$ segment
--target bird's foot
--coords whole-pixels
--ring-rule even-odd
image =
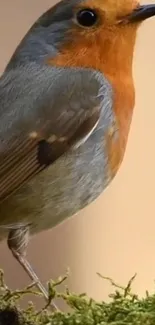
[[[11,230],[8,237],[8,246],[10,249],[13,255],[28,275],[33,282],[34,283],[35,283],[39,290],[43,295],[45,299],[47,304],[51,307],[53,311],[58,311],[58,308],[52,300],[51,304],[49,304],[49,302],[50,298],[48,292],[45,288],[36,274],[30,264],[27,260],[24,253],[25,253],[28,241],[29,232],[29,228],[27,227],[22,227],[20,228]]]

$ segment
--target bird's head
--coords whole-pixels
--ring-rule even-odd
[[[16,63],[43,59],[47,57],[56,59],[60,65],[91,67],[103,70],[103,66],[107,65],[108,62],[116,65],[127,57],[131,61],[135,42],[136,32],[141,22],[155,14],[155,5],[140,5],[138,0],[62,0],[43,14],[34,24],[30,29],[14,53],[9,65],[16,65]]]
[[[47,31],[48,42],[52,41],[58,52],[54,59],[59,65],[77,66],[90,67],[101,70],[106,74],[106,71],[109,67],[119,69],[124,66],[124,70],[125,70],[132,66],[132,60],[137,29],[144,20],[154,15],[155,15],[155,5],[140,5],[138,1],[134,0],[63,0],[57,4],[43,15],[38,21],[36,25],[40,26]],[[51,55],[50,61],[53,62],[53,58]],[[51,40],[50,37],[50,31],[51,33]]]
[[[41,60],[63,66],[76,66],[92,68],[100,70],[106,74],[108,67],[119,69],[123,68],[125,70],[131,67],[137,28],[138,28],[141,22],[155,14],[155,5],[140,5],[137,0],[62,0],[43,14],[34,24],[28,32],[16,50],[10,62],[11,66],[23,61],[37,61]]]

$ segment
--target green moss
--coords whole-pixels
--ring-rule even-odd
[[[49,303],[40,311],[36,311],[34,306],[30,304],[27,309],[23,310],[19,308],[20,298],[29,293],[36,295],[41,294],[34,289],[34,284],[22,290],[11,291],[4,282],[3,273],[1,270],[0,275],[0,325],[51,325],[109,325],[107,324],[116,325],[155,325],[155,294],[150,296],[147,292],[145,297],[140,299],[137,295],[133,294],[131,290],[133,279],[134,281],[135,276],[131,279],[125,288],[114,283],[112,279],[101,277],[111,282],[115,289],[114,293],[110,294],[110,302],[97,302],[83,294],[79,295],[71,294],[67,288],[65,293],[58,293],[58,285],[64,281],[66,277],[58,279],[56,282],[50,281],[48,286],[49,290]],[[66,313],[57,311],[58,312],[52,312],[49,305],[54,297],[65,300],[67,304],[71,307],[71,312]]]

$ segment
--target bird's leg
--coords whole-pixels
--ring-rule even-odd
[[[26,272],[32,281],[36,283],[36,285],[38,288],[43,294],[47,302],[48,300],[48,294],[47,290],[46,290],[36,274],[30,264],[27,260],[25,256],[26,254],[26,249],[28,244],[29,238],[29,226],[22,226],[15,229],[11,229],[8,236],[8,246],[11,251],[13,255],[20,264],[22,267]],[[57,306],[52,302],[51,307],[53,311],[58,310]]]

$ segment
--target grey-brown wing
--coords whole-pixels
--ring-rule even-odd
[[[63,154],[82,139],[88,135],[97,123],[99,119],[101,109],[105,109],[104,105],[109,99],[109,86],[103,78],[95,72],[87,70],[65,69],[60,69],[45,67],[39,67],[33,64],[8,72],[1,78],[0,85],[0,202],[10,195],[31,178],[57,160]]]

